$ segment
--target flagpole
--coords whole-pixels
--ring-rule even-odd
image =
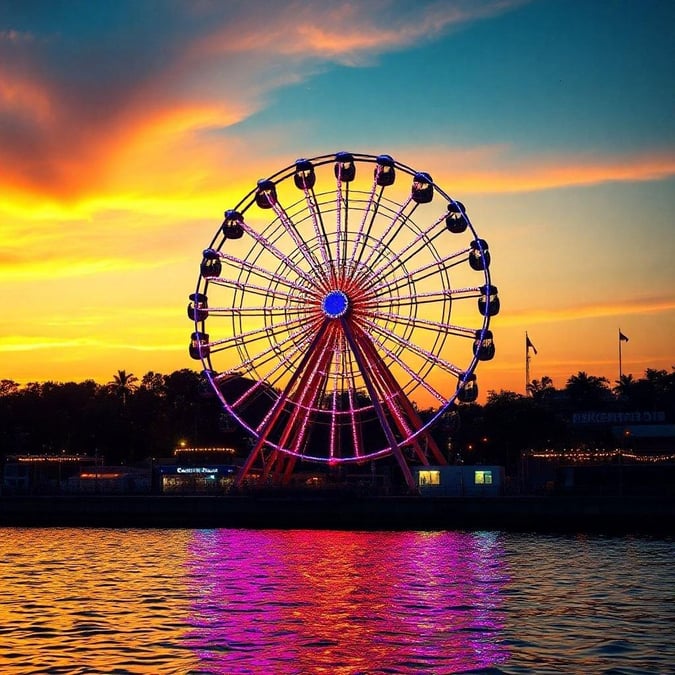
[[[619,384],[621,383],[622,371],[622,334],[619,328],[618,339],[618,345],[619,367]]]
[[[529,393],[528,388],[530,380],[530,371],[529,367],[530,363],[529,347],[529,343],[527,331],[526,332],[525,349],[526,353],[525,362],[525,371],[526,381],[525,394],[528,395]]]

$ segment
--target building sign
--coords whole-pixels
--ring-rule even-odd
[[[221,475],[225,476],[233,474],[237,471],[236,466],[232,465],[191,466],[186,466],[164,465],[159,467],[159,472],[163,474],[191,476],[210,475]]]
[[[573,414],[571,422],[575,425],[610,424],[614,425],[621,424],[647,424],[662,423],[667,419],[664,411],[643,411],[621,412],[606,412],[590,411],[588,412],[578,412]]]
[[[181,474],[214,474],[219,472],[219,469],[215,467],[211,468],[201,467],[177,467],[176,473]]]

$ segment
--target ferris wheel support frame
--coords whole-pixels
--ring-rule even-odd
[[[385,401],[399,402],[404,412],[415,431],[422,429],[424,425],[419,415],[410,400],[405,394],[369,338],[366,332],[361,332],[360,341],[373,370],[380,374],[389,396],[383,397]],[[427,430],[423,430],[423,435],[426,447],[430,450],[437,464],[444,465],[448,462],[441,452],[433,437]],[[427,455],[422,449],[419,436],[414,436],[412,447],[421,463],[425,465],[430,464]],[[392,409],[393,419],[399,418]],[[399,431],[409,431],[400,429]]]
[[[365,365],[364,357],[360,347],[347,321],[343,318],[341,322],[345,335],[354,355],[356,361],[363,374],[364,382],[383,430],[392,453],[397,461],[405,479],[407,486],[411,491],[415,491],[415,481],[392,430],[381,402],[378,397],[373,382]]]
[[[305,353],[300,364],[292,375],[284,390],[263,420],[258,431],[258,440],[241,469],[235,481],[235,486],[239,487],[245,477],[251,469],[255,461],[262,450],[267,440],[267,436],[282,413],[285,403],[289,398],[297,380],[306,375],[308,363],[315,357],[314,348],[320,344],[328,327],[328,323],[324,322],[319,328],[309,348]]]

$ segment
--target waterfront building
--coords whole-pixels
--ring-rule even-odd
[[[675,452],[644,452],[623,448],[582,447],[528,450],[521,453],[519,478],[522,491],[531,494],[553,493],[601,495],[652,495],[675,494]]]
[[[488,466],[447,465],[440,466],[424,466],[415,468],[415,481],[421,495],[426,496],[501,496],[504,492],[504,467],[492,465]]]
[[[165,494],[223,494],[230,490],[238,471],[238,467],[235,461],[236,451],[234,447],[190,447],[184,441],[174,451],[174,457],[157,459],[153,469],[153,491]]]
[[[124,466],[102,466],[86,469],[68,479],[66,492],[80,494],[140,494],[149,492],[151,476],[150,470]]]
[[[11,455],[7,457],[2,468],[2,489],[4,494],[41,494],[65,492],[71,478],[77,476],[84,471],[94,472],[96,468],[101,466],[103,457],[94,456],[60,453],[62,454],[22,455]]]
[[[198,464],[189,466],[181,465],[159,465],[156,469],[158,480],[159,491],[164,494],[222,494],[230,490],[236,476],[237,468],[233,465],[211,464]]]

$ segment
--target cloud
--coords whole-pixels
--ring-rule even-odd
[[[34,41],[34,35],[30,32],[14,30],[13,28],[8,30],[0,30],[0,43],[4,42],[13,44],[30,43]]]
[[[452,192],[466,194],[474,193],[491,194],[521,193],[563,188],[589,186],[615,182],[641,182],[667,179],[675,176],[675,148],[663,148],[632,153],[599,154],[563,152],[555,153],[525,153],[514,147],[505,145],[495,145],[459,149],[435,147],[400,148],[404,154],[417,157],[416,162],[425,161],[425,167],[417,167],[430,172],[439,186],[452,186]]]
[[[450,28],[502,12],[519,3],[499,1],[434,3],[420,6],[380,0],[369,3],[344,3],[328,6],[311,2],[187,3],[70,3],[52,12],[48,3],[36,14],[18,5],[6,19],[36,25],[31,32],[10,27],[0,32],[0,188],[13,194],[74,202],[107,188],[117,169],[120,156],[129,157],[133,149],[153,144],[169,147],[199,129],[228,128],[259,110],[270,92],[289,83],[302,81],[327,63],[358,65],[384,52],[435,39]]]
[[[513,310],[504,315],[500,315],[498,320],[500,326],[515,326],[545,324],[583,319],[607,317],[626,317],[634,315],[669,312],[675,310],[675,297],[642,297],[615,303],[599,304],[589,303],[552,309],[532,310]]]
[[[132,351],[151,352],[161,351],[176,352],[186,350],[186,341],[179,343],[126,343],[122,341],[110,341],[88,338],[64,339],[58,339],[47,336],[18,336],[0,336],[0,348],[4,352],[26,352],[74,349],[102,350],[106,351],[123,349]]]
[[[157,146],[145,136],[143,148],[125,148],[109,159],[110,191],[69,206],[57,203],[37,205],[13,199],[0,207],[0,268],[0,280],[71,277],[114,271],[130,271],[171,265],[181,258],[184,243],[191,228],[202,231],[204,240],[213,232],[224,209],[233,207],[256,183],[263,157],[268,174],[292,160],[268,148],[271,138],[263,133],[253,139],[229,137],[214,139],[205,134],[179,136],[167,146]],[[454,194],[518,193],[619,181],[645,181],[675,176],[675,153],[659,152],[607,157],[580,157],[576,155],[527,156],[520,162],[514,159],[514,149],[498,146],[463,149],[422,148],[416,160],[420,170],[429,170],[437,183]],[[402,148],[393,155],[405,163],[415,154]],[[600,312],[602,308],[588,307],[588,314]],[[549,321],[546,311],[536,320]],[[574,309],[569,318],[578,318]]]
[[[426,5],[374,0],[368,3],[338,3],[320,6],[310,2],[293,2],[286,5],[275,5],[270,13],[269,20],[261,24],[260,5],[250,14],[206,36],[194,45],[193,56],[241,53],[292,57],[303,60],[316,59],[355,66],[377,54],[409,47],[419,41],[428,41],[442,35],[452,28],[490,17],[521,5],[522,1],[500,2],[491,1],[475,2],[437,2]]]

